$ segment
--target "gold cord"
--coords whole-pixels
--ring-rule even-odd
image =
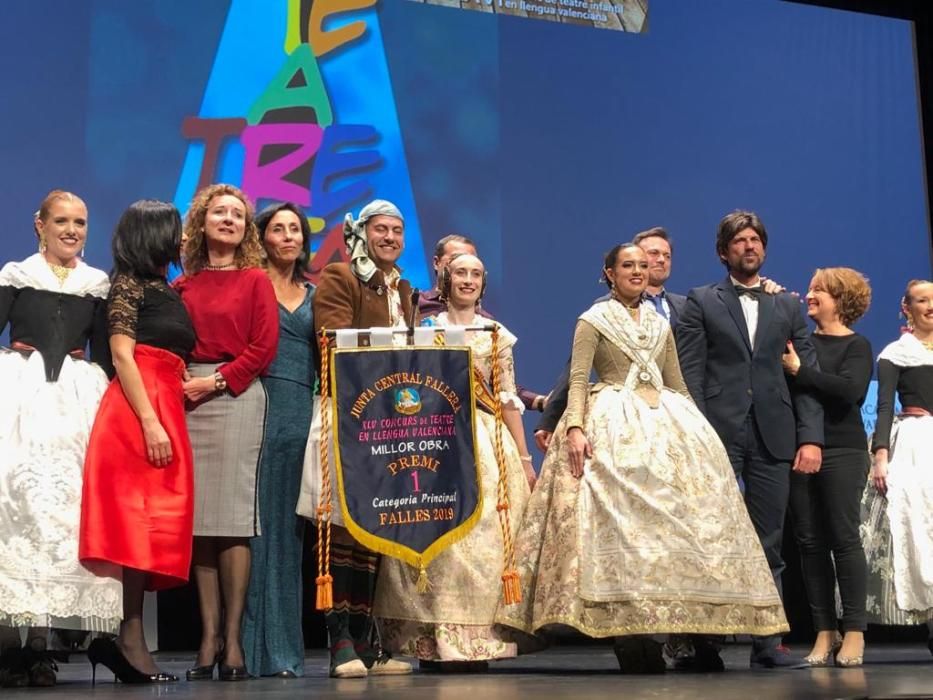
[[[316,609],[326,611],[333,608],[333,578],[330,572],[332,489],[329,462],[330,422],[329,377],[329,358],[330,350],[325,328],[320,330],[321,367],[320,390],[321,431],[320,436],[320,454],[322,478],[318,510],[318,575],[316,579]]]

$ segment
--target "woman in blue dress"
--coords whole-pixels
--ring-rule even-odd
[[[262,380],[268,397],[266,426],[261,456],[258,493],[261,535],[250,540],[252,564],[243,629],[243,641],[248,672],[254,676],[298,677],[303,674],[304,647],[301,622],[301,573],[304,521],[295,511],[300,486],[305,447],[311,419],[315,369],[313,358],[313,329],[311,303],[315,289],[305,276],[309,256],[310,230],[306,217],[297,205],[289,203],[271,205],[256,216],[256,224],[267,255],[267,271],[274,287],[279,306],[280,336],[277,356]]]

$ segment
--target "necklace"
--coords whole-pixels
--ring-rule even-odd
[[[933,338],[926,340],[922,340],[920,341],[926,350],[933,351]]]
[[[620,298],[617,294],[613,293],[612,297],[626,309],[629,314],[633,319],[637,319],[638,312],[640,305],[640,298],[636,299],[633,305],[628,304]]]
[[[646,328],[642,326],[638,316],[639,309],[639,305],[630,306],[621,301],[617,296],[613,298],[619,302],[620,306],[627,311],[631,320],[631,325],[634,327],[633,331],[627,324],[621,323],[621,317],[615,316],[618,320],[612,323],[621,334],[629,338],[633,343],[639,347],[643,347],[645,342],[649,342],[649,337]]]
[[[217,265],[205,264],[204,269],[209,270],[221,270],[233,268],[235,264],[235,261],[233,262]]]
[[[53,273],[59,281],[59,285],[63,285],[73,268],[71,268],[51,263],[47,263]]]
[[[637,302],[633,305],[629,305],[627,304],[617,297],[617,299],[621,305],[628,313],[633,320],[637,320],[640,306],[640,302]]]

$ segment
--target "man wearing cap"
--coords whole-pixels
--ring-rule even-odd
[[[411,311],[411,284],[402,277],[397,262],[404,248],[404,218],[396,206],[386,200],[375,200],[364,206],[357,220],[347,213],[344,225],[344,237],[350,261],[330,263],[322,271],[313,301],[314,331],[379,327],[404,327]],[[333,608],[325,614],[330,641],[330,672],[333,677],[350,678],[411,673],[411,665],[391,658],[378,644],[374,647],[370,642],[373,630],[372,605],[380,556],[353,540],[345,528],[335,494],[331,504],[331,549],[330,571],[333,578]],[[297,511],[303,516],[316,519],[321,487],[320,447],[321,431],[320,408],[316,399]],[[337,483],[331,460],[331,483]]]

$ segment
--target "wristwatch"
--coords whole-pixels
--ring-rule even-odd
[[[220,372],[215,372],[213,376],[214,380],[214,385],[215,391],[220,392],[224,392],[227,388],[227,382],[223,376]]]

